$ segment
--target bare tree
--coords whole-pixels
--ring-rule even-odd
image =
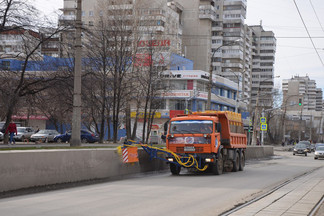
[[[7,31],[14,30],[31,27],[35,17],[37,17],[37,13],[35,13],[36,10],[29,0],[0,0],[0,34],[3,32]]]
[[[60,82],[61,80],[66,78],[66,76],[49,71],[48,65],[42,63],[42,57],[40,51],[42,44],[51,38],[56,34],[64,30],[64,28],[60,27],[53,29],[52,32],[44,36],[40,35],[36,30],[42,27],[34,24],[33,28],[22,28],[22,26],[27,26],[31,27],[33,19],[37,15],[37,11],[26,1],[11,0],[7,1],[2,1],[1,16],[1,28],[0,33],[9,35],[13,34],[21,40],[21,48],[13,53],[4,53],[3,55],[7,58],[14,58],[22,61],[20,69],[12,70],[9,68],[3,68],[0,74],[0,78],[3,83],[0,90],[2,98],[7,101],[4,106],[3,105],[6,120],[5,127],[8,126],[12,116],[20,99],[26,96],[38,94],[51,86]],[[34,63],[33,67],[39,71],[45,71],[43,72],[31,72],[27,69]],[[20,24],[18,29],[15,25]],[[6,143],[8,141],[6,136],[5,141]],[[32,60],[36,62],[31,63]]]

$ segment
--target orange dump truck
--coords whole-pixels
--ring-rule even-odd
[[[244,132],[241,114],[228,111],[207,111],[203,112],[195,112],[185,115],[179,115],[171,119],[169,124],[168,131],[166,138],[166,146],[168,151],[175,153],[168,156],[167,159],[170,165],[170,170],[172,174],[177,175],[180,173],[181,167],[190,168],[195,168],[201,171],[208,169],[210,169],[214,174],[219,175],[223,173],[223,170],[236,172],[244,169],[245,163],[245,152],[247,145],[247,140],[246,135]]]

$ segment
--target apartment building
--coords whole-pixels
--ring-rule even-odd
[[[316,88],[316,101],[315,110],[318,111],[322,111],[323,109],[323,92],[321,88]]]
[[[272,107],[272,98],[274,82],[274,69],[276,46],[276,39],[272,31],[265,31],[261,24],[256,26],[249,26],[252,30],[252,72],[251,103],[252,107],[259,106],[268,107]]]
[[[322,89],[316,87],[316,81],[311,79],[307,76],[295,76],[290,79],[284,79],[282,82],[283,98],[283,102],[282,107],[286,112],[286,116],[296,128],[302,127],[296,130],[299,131],[299,138],[313,139],[315,136],[318,139],[323,140],[323,96]]]
[[[169,2],[166,0],[144,0],[140,1],[132,0],[82,0],[82,23],[84,28],[93,33],[100,31],[103,26],[109,22],[110,28],[112,23],[115,25],[115,30],[132,32],[133,44],[129,46],[136,47],[136,52],[140,53],[146,50],[154,48],[164,53],[163,55],[169,55],[172,53],[181,55],[182,41],[182,22],[181,20],[182,6],[174,2]],[[64,0],[63,14],[59,19],[59,25],[72,25],[76,16],[76,4],[74,0]],[[71,32],[61,35],[61,40],[66,46],[71,48],[73,46],[74,36],[74,31],[69,31]],[[60,55],[64,56],[66,54],[63,50]],[[82,40],[87,41],[86,36]],[[91,42],[91,37],[87,39]]]
[[[34,31],[25,29],[14,29],[16,30],[5,31],[1,32],[0,37],[0,55],[1,59],[23,59],[28,55],[32,48],[36,47],[36,46],[39,42],[40,34]],[[31,57],[34,61],[37,57],[39,59],[41,56],[41,48],[38,48]],[[11,66],[9,65],[2,65],[5,67]]]
[[[317,90],[315,80],[311,80],[308,76],[295,76],[290,79],[284,79],[282,82],[283,98],[284,104],[287,104],[287,110],[292,111],[296,110],[299,111],[302,109],[304,111],[315,111],[317,106],[318,108],[320,103],[320,98],[317,99],[321,91]]]

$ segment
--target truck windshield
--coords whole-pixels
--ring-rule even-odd
[[[213,132],[213,123],[212,121],[204,120],[186,120],[182,121],[173,121],[171,122],[170,133],[173,134],[193,134],[202,133],[204,134]]]

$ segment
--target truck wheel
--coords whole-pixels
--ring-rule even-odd
[[[212,169],[213,174],[217,175],[221,175],[223,172],[224,166],[222,154],[219,154],[219,156],[217,160],[214,160],[216,161],[212,164],[212,166],[213,164]]]
[[[239,155],[239,161],[240,159],[239,167],[239,171],[243,171],[245,166],[245,155],[243,151],[241,151]]]
[[[235,157],[233,161],[233,165],[232,172],[237,172],[239,170],[239,166],[240,162],[239,159],[239,155],[236,151]]]
[[[176,165],[177,164],[171,163],[170,164],[170,170],[173,176],[174,175],[179,175],[180,171],[181,171],[181,167]]]

